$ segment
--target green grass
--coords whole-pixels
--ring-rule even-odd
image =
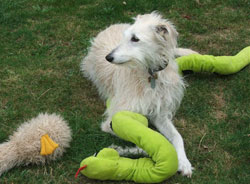
[[[124,145],[128,144],[115,137],[100,131],[99,125],[102,120],[102,114],[105,108],[94,87],[90,82],[83,78],[79,68],[80,61],[86,55],[90,39],[110,24],[121,22],[132,22],[131,17],[156,10],[160,12],[167,18],[174,22],[180,34],[178,43],[182,47],[189,47],[204,54],[225,55],[233,55],[250,44],[250,16],[249,12],[250,2],[245,0],[212,1],[208,0],[192,1],[179,0],[175,1],[167,0],[135,0],[125,0],[126,5],[117,0],[73,0],[69,1],[57,0],[0,0],[0,142],[4,142],[21,123],[35,116],[40,112],[56,112],[62,114],[69,124],[73,131],[73,140],[70,147],[63,158],[45,166],[24,166],[16,167],[1,176],[0,183],[98,183],[81,176],[75,181],[74,175],[82,159],[113,143]],[[167,183],[215,183],[222,184],[250,182],[249,168],[250,99],[250,67],[247,67],[239,73],[229,76],[222,76],[203,74],[190,75],[186,79],[189,84],[182,104],[175,118],[175,124],[184,138],[187,155],[195,168],[192,179],[185,178],[177,174],[168,180]]]

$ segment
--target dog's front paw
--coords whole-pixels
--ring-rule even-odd
[[[180,158],[178,159],[179,161],[178,168],[178,172],[179,172],[184,176],[188,176],[186,177],[191,178],[192,174],[192,170],[194,170],[194,169],[191,164],[187,158]]]
[[[101,126],[101,130],[108,133],[114,134],[111,128],[111,124],[110,126],[111,122],[109,121],[104,121],[106,122],[102,122]]]

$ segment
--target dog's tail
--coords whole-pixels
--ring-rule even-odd
[[[130,156],[135,155],[148,156],[148,154],[142,149],[137,146],[133,147],[123,147],[112,144],[112,145],[109,146],[109,148],[113,148],[114,149],[118,152],[120,156]]]
[[[185,56],[192,54],[199,54],[199,53],[190,49],[184,48],[176,48],[175,51],[175,55],[176,57]]]

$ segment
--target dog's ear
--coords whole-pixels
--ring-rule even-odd
[[[174,47],[177,45],[177,39],[178,33],[173,25],[169,22],[168,22],[164,24],[160,24],[155,27],[155,31],[158,37],[160,37],[160,39],[165,39],[163,40],[168,41],[172,43]]]
[[[170,33],[169,32],[168,29],[166,25],[157,25],[155,29],[157,34],[161,35],[164,39],[166,39],[166,35]]]

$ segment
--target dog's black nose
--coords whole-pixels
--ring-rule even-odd
[[[108,54],[105,58],[107,61],[112,62],[114,59],[114,57],[110,54]]]

